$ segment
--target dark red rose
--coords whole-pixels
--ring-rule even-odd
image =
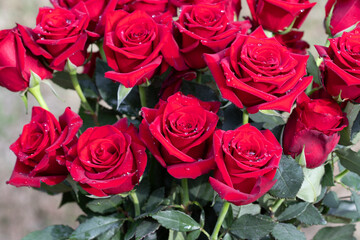
[[[344,32],[342,36],[334,39],[329,39],[330,43],[330,47],[315,46],[320,56],[324,58],[324,62],[325,68],[323,72],[323,85],[330,95],[337,97],[340,95],[342,99],[356,101],[354,102],[360,103],[360,50],[359,46],[360,36],[360,26],[357,26],[352,32]]]
[[[183,6],[178,20],[175,24],[179,32],[179,36],[176,39],[179,45],[181,53],[183,54],[186,63],[190,68],[199,69],[206,67],[206,64],[203,58],[203,53],[215,53],[223,50],[230,45],[235,38],[237,33],[241,33],[246,34],[251,27],[251,23],[247,21],[239,22],[234,22],[229,19],[222,5],[218,4],[199,4],[195,5],[189,5]]]
[[[228,99],[240,108],[247,107],[248,113],[255,113],[259,110],[271,109],[290,112],[293,103],[299,94],[305,90],[307,86],[311,83],[312,77],[303,77],[306,73],[306,67],[308,56],[300,55],[292,53],[285,47],[280,44],[275,38],[267,38],[262,28],[258,28],[250,36],[238,34],[236,39],[229,48],[216,54],[211,55],[205,54],[205,59],[224,98]]]
[[[81,11],[76,8],[69,10],[62,8],[53,8],[45,7],[39,9],[39,13],[36,20],[36,27],[32,29],[19,25],[19,29],[23,37],[25,45],[31,50],[33,54],[44,57],[52,69],[60,71],[64,69],[65,64],[68,58],[75,66],[79,66],[83,64],[86,57],[86,44],[88,33],[85,31],[89,23],[89,18],[87,14],[83,12],[83,6],[84,8],[82,1],[76,6],[82,9]]]
[[[288,48],[292,53],[303,54],[303,55],[307,54],[306,48],[307,49],[311,46],[305,41],[300,39],[303,37],[304,32],[298,31],[292,31],[288,33],[283,35],[279,34],[275,35],[275,37],[280,43]]]
[[[155,15],[163,13],[167,11],[168,4],[168,0],[118,0],[117,9],[121,9],[128,12],[132,12],[136,10],[141,10],[146,12],[151,15],[155,14]]]
[[[138,137],[136,128],[132,125],[128,126],[127,119],[123,118],[113,125],[107,125],[99,127],[89,128],[79,137],[77,148],[77,158],[72,162],[68,161],[67,166],[70,173],[74,180],[78,182],[83,189],[89,193],[98,196],[105,196],[117,194],[129,191],[133,189],[135,185],[139,183],[140,178],[143,174],[147,163],[147,156],[145,152],[145,147]]]
[[[293,27],[296,28],[300,28],[300,27],[309,13],[311,9],[316,3],[311,3],[307,0],[247,0],[252,16],[253,20],[263,27],[265,29],[275,32],[283,30],[291,25],[291,23],[295,20]]]
[[[216,114],[220,106],[220,102],[203,102],[192,96],[185,96],[179,92],[167,98],[167,101],[160,100],[155,109],[146,108],[142,107],[142,112],[143,120],[139,127],[141,138],[149,150],[162,166],[175,178],[195,178],[208,172],[215,167],[214,158],[212,148],[212,136],[218,121],[218,117]]]
[[[114,71],[106,72],[105,76],[115,81],[119,82],[128,88],[141,84],[151,79],[155,72],[159,70],[162,64],[169,64],[179,70],[186,68],[178,50],[175,42],[172,36],[169,26],[172,23],[167,20],[167,14],[153,18],[142,11],[136,11],[130,14],[122,10],[118,10],[107,14],[104,45],[104,49],[108,64]],[[164,24],[160,23],[164,19]]]
[[[283,137],[283,146],[285,154],[290,155],[294,158],[301,153],[304,146],[305,148],[306,168],[315,168],[323,164],[326,160],[328,155],[334,148],[337,144],[340,138],[339,132],[349,124],[345,114],[341,110],[340,106],[334,101],[330,99],[311,99],[304,94],[299,97],[296,107],[291,114],[285,127]]]
[[[14,92],[22,91],[26,89],[29,85],[29,81],[31,76],[31,71],[37,74],[41,79],[50,78],[52,77],[51,71],[46,68],[24,45],[22,39],[17,27],[12,29],[2,30],[0,32],[0,86],[4,87]]]
[[[280,161],[282,153],[282,149],[279,143],[272,133],[268,130],[260,131],[249,124],[241,126],[235,130],[226,131],[220,130],[215,131],[213,144],[214,148],[215,160],[217,167],[215,171],[214,176],[209,179],[211,185],[221,198],[236,205],[246,205],[256,200],[270,190],[275,183],[274,177]]]
[[[55,118],[53,114],[39,107],[33,107],[32,112],[31,122],[23,127],[23,131],[19,138],[10,147],[17,157],[15,167],[9,181],[7,183],[18,187],[25,186],[40,188],[42,182],[48,185],[55,185],[61,182],[67,177],[68,173],[65,163],[68,158],[69,149],[76,146],[77,139],[76,135],[82,124],[82,119],[68,108],[65,110],[64,114],[59,117],[59,121]]]
[[[360,8],[360,1],[358,0],[328,0],[326,5],[325,8],[325,12],[326,18],[328,17],[334,4],[335,4],[331,18],[330,23],[330,27],[331,33],[334,37],[337,33],[350,27],[360,21],[360,14],[359,16]]]
[[[182,85],[182,81],[184,80],[189,81],[194,80],[197,76],[197,75],[196,71],[181,71],[183,72],[172,71],[166,79],[162,83],[159,95],[162,100],[166,101],[168,97],[174,94],[179,91]]]
[[[102,16],[108,11],[114,10],[116,6],[118,0],[50,0],[50,1],[56,9],[57,8],[61,7],[62,8],[71,9],[76,6],[79,2],[83,2],[85,6],[85,7],[84,11],[88,14],[90,18],[90,22],[88,27],[86,28],[89,30],[97,33],[102,35],[104,31],[104,19]]]

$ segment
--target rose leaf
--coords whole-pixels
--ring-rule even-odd
[[[277,240],[284,240],[293,239],[302,240],[306,240],[304,233],[300,231],[294,226],[291,224],[278,223],[274,228],[271,233],[274,237]]]
[[[314,237],[313,240],[324,240],[322,239],[331,240],[335,240],[339,239],[344,240],[355,240],[355,238],[353,235],[353,234],[355,230],[355,225],[351,224],[346,225],[337,227],[327,227],[323,228],[319,231],[317,233]]]

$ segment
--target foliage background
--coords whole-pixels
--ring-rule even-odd
[[[51,196],[29,188],[16,188],[5,183],[9,178],[15,162],[15,156],[9,149],[9,144],[15,141],[20,133],[22,126],[29,121],[31,115],[25,115],[25,110],[24,105],[17,93],[13,93],[4,88],[0,88],[0,239],[15,240],[19,240],[27,234],[33,231],[45,228],[47,226],[57,224],[66,224],[73,227],[77,225],[76,218],[81,214],[81,210],[74,204],[68,204],[57,210],[62,196]],[[50,5],[48,0],[0,0],[0,29],[12,28],[17,23],[33,27],[35,24],[35,19],[39,7],[43,6]],[[324,44],[326,40],[326,35],[323,26],[325,0],[318,0],[316,5],[310,13],[302,27],[305,32],[304,39],[312,46],[310,50],[314,56],[318,56],[315,50],[314,44]],[[44,97],[50,108],[52,113],[56,116],[62,114],[66,106],[70,106],[75,112],[79,106],[78,97],[74,91],[62,89],[53,84],[59,98],[56,97],[47,86],[43,85],[42,89]],[[307,239],[311,239],[318,229],[324,226],[315,226],[310,228],[302,229],[305,234]],[[242,0],[243,9],[240,16],[249,15],[245,0]],[[360,239],[360,224],[357,224],[356,239]],[[29,97],[29,110],[35,103],[34,99]],[[339,196],[344,195],[338,192]]]

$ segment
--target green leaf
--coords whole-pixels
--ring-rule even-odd
[[[96,239],[97,240],[107,240],[120,239],[121,232],[119,231],[118,227],[114,227],[112,228],[98,236]]]
[[[360,104],[354,104],[349,101],[346,106],[344,110],[344,112],[345,112],[349,122],[349,125],[340,132],[341,137],[339,143],[339,144],[349,146],[347,145],[352,145],[351,139],[354,123],[357,118],[358,115],[360,110]]]
[[[327,227],[323,228],[314,236],[313,240],[355,240],[355,238],[353,235],[353,234],[355,231],[355,225],[351,224],[348,225],[347,225],[336,227]]]
[[[93,239],[103,233],[115,227],[117,227],[121,226],[124,220],[120,218],[113,216],[96,216],[98,217],[93,217],[80,224],[78,228],[71,234],[69,239],[72,240],[88,240]]]
[[[336,3],[336,1],[335,1],[331,8],[329,13],[328,14],[328,15],[325,20],[325,25],[326,33],[330,36],[332,36],[331,31],[331,19],[333,15],[333,13]]]
[[[196,231],[189,232],[186,237],[186,240],[194,240],[198,239],[201,233],[201,231],[199,230],[194,230]]]
[[[317,201],[317,197],[321,194],[321,180],[325,172],[324,167],[323,165],[321,166],[313,169],[303,168],[304,178],[304,180],[300,189],[296,196],[301,199],[308,202],[312,202],[312,203]]]
[[[233,240],[232,236],[230,235],[232,234],[226,233],[223,238],[222,240]]]
[[[275,227],[276,223],[274,223],[270,217],[262,215],[251,215],[247,214],[249,215],[244,215],[239,218],[233,222],[230,232],[240,238],[245,239],[259,239],[265,236],[270,233],[273,229]]]
[[[306,163],[305,152],[305,145],[304,145],[301,153],[297,156],[296,155],[295,161],[302,167],[306,167]]]
[[[117,210],[117,206],[119,206],[123,200],[120,195],[114,195],[109,198],[101,199],[96,199],[91,201],[86,204],[87,207],[94,212],[102,214],[116,211]]]
[[[303,172],[300,166],[289,156],[283,155],[280,162],[279,167],[274,178],[278,180],[269,192],[272,195],[279,198],[294,198],[298,192],[302,184],[304,177]]]
[[[150,195],[147,202],[146,203],[144,207],[146,211],[151,211],[153,210],[161,204],[164,200],[165,193],[165,189],[164,187],[160,187],[162,188],[157,189],[153,192]]]
[[[64,240],[68,239],[68,238],[74,230],[71,227],[63,225],[54,225],[52,226],[46,227],[45,229],[37,231],[35,231],[22,238],[22,240]]]
[[[254,114],[249,114],[250,119],[251,119],[255,122],[259,123],[263,123],[263,128],[269,129],[270,130],[280,125],[281,125],[285,124],[289,115],[288,113],[284,113],[280,114],[280,113],[274,110],[260,110],[258,113]]]
[[[312,53],[310,51],[308,52],[309,56],[307,63],[307,72],[308,76],[313,76],[313,81],[319,85],[319,86],[323,86],[322,85],[320,78],[321,74],[319,68],[316,63],[316,61]]]
[[[303,223],[309,225],[323,225],[327,223],[320,212],[319,213],[318,209],[311,204],[308,204],[308,205],[304,211],[298,216],[297,217],[298,220]]]
[[[295,218],[303,213],[306,209],[309,204],[310,203],[304,202],[298,202],[300,203],[293,204],[287,207],[277,218],[280,221],[284,221],[289,220]]]
[[[356,173],[356,174],[360,175],[360,150],[359,152],[355,152],[353,151],[349,148],[341,148],[343,149],[339,149],[335,150],[335,152],[339,158],[341,163],[344,167],[352,172]]]
[[[191,200],[199,202],[200,204],[204,206],[205,205],[212,200],[213,196],[213,191],[211,185],[209,184],[208,175],[204,175],[192,180],[190,178],[188,182],[189,186],[189,195]]]
[[[142,239],[147,236],[153,233],[154,233],[158,228],[159,230],[160,224],[155,221],[151,220],[144,220],[136,227],[136,231],[135,234],[136,240]]]
[[[58,71],[54,73],[53,74],[53,78],[51,80],[52,82],[61,87],[65,89],[73,89],[73,85],[70,78],[69,73],[64,71]]]
[[[334,186],[334,178],[333,167],[331,163],[329,161],[326,165],[325,163],[325,173],[321,181],[321,185],[324,186]]]
[[[256,215],[260,213],[261,209],[261,207],[257,204],[250,203],[250,204],[239,206],[237,206],[233,204],[231,204],[232,209],[234,217],[237,218],[238,218],[246,214]]]
[[[135,236],[136,230],[138,226],[138,225],[144,220],[140,219],[133,222],[129,222],[128,228],[125,234],[124,239],[125,240],[129,240],[133,238]]]
[[[219,101],[219,99],[215,91],[206,85],[200,84],[194,82],[188,81],[183,81],[182,83],[181,92],[186,95],[188,95],[190,94],[194,96],[203,101]]]
[[[173,230],[182,232],[193,231],[199,229],[200,229],[200,225],[193,219],[189,216],[182,212],[175,210],[165,210],[167,211],[162,211],[152,216],[155,219],[164,227],[168,229],[172,229]]]
[[[118,88],[117,97],[117,105],[116,109],[120,109],[119,108],[121,104],[128,95],[131,92],[132,88],[126,88],[124,85],[120,84]]]
[[[351,190],[351,191],[352,194],[351,199],[354,203],[356,207],[358,213],[360,216],[360,199],[358,195],[355,191]]]
[[[354,202],[350,201],[340,201],[339,206],[336,208],[330,208],[327,214],[330,215],[339,217],[344,218],[351,219],[356,221],[360,220],[360,216],[357,210],[356,211],[356,206]]]
[[[150,182],[148,178],[149,177],[144,177],[141,181],[137,188],[136,189],[136,193],[141,207],[142,206],[143,206],[146,200],[148,200],[148,198],[150,191]]]
[[[336,193],[332,191],[331,191],[329,192],[328,192],[325,196],[323,200],[323,204],[328,207],[331,208],[337,208],[339,205],[340,204],[339,199]]]
[[[274,237],[277,240],[287,240],[291,239],[302,240],[306,240],[306,238],[303,232],[299,231],[296,227],[291,224],[278,223],[274,228],[271,233]]]
[[[353,189],[357,191],[360,191],[360,176],[357,174],[356,173],[348,172],[346,176],[344,176],[341,180],[341,182]]]
[[[183,232],[179,232],[171,230],[170,229],[169,234],[168,240],[185,240],[185,237]]]

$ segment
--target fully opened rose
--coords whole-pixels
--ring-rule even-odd
[[[304,91],[311,81],[313,77],[303,77],[306,73],[306,64],[308,56],[301,55],[290,52],[287,48],[283,46],[274,38],[267,38],[262,28],[259,28],[249,35],[238,34],[236,39],[229,48],[215,54],[205,54],[205,59],[223,96],[240,108],[247,107],[248,113],[255,113],[261,110],[270,109],[290,112],[293,103],[299,94]]]
[[[268,130],[260,131],[248,123],[234,130],[225,131],[221,130],[214,131],[214,147],[215,161],[217,167],[215,171],[214,176],[209,179],[211,185],[221,198],[236,205],[245,205],[253,202],[270,190],[275,183],[274,177],[279,164],[282,153],[282,149],[279,143],[272,133]]]
[[[220,102],[203,102],[192,96],[185,96],[179,92],[169,97],[166,102],[161,100],[155,109],[146,108],[142,108],[142,112],[143,120],[139,128],[141,138],[144,142],[149,150],[163,167],[167,168],[168,173],[177,178],[195,178],[210,171],[215,165],[213,157],[212,142],[212,136],[218,121],[218,117],[216,114],[220,106]]]
[[[143,174],[147,163],[147,157],[145,151],[145,147],[138,137],[136,128],[132,125],[128,126],[127,119],[123,118],[113,125],[107,125],[99,127],[89,128],[80,136],[77,146],[77,156],[73,162],[69,161],[67,163],[68,170],[75,181],[79,182],[80,186],[89,193],[101,197],[131,191],[139,182],[140,178]]]

